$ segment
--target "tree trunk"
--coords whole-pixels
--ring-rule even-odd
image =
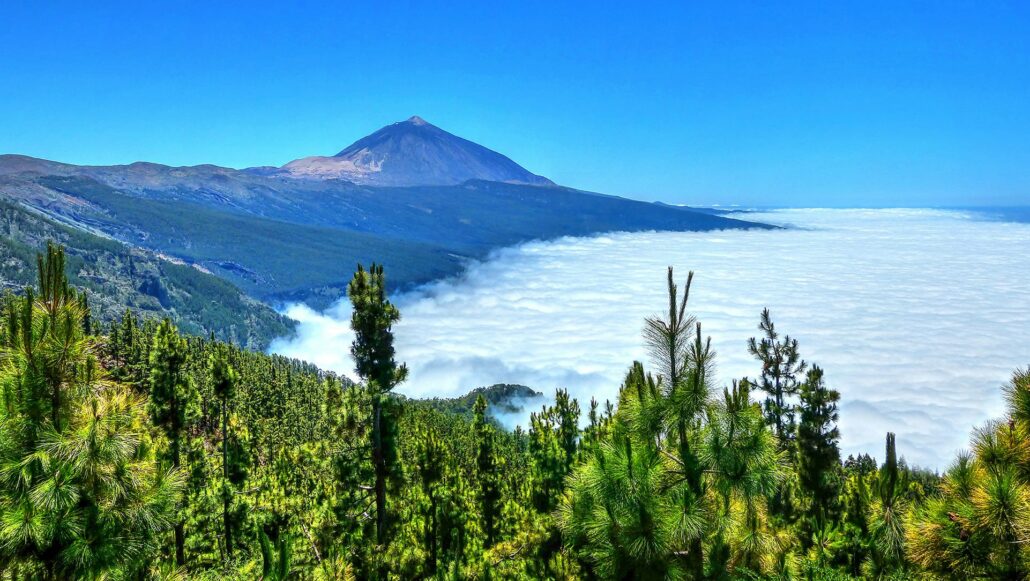
[[[375,394],[373,402],[373,459],[375,474],[376,530],[377,545],[385,545],[386,496],[385,486],[386,482],[386,468],[382,437],[382,408],[380,394]]]
[[[704,579],[704,569],[703,546],[701,539],[696,539],[690,542],[688,550],[688,570],[691,574],[691,578],[695,580],[700,580]]]
[[[176,565],[180,567],[185,564],[184,545],[184,525],[182,521],[178,520],[175,525],[174,533],[175,537]]]

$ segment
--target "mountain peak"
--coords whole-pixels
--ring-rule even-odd
[[[535,185],[554,185],[547,178],[533,174],[504,155],[452,134],[433,125],[416,115],[405,121],[389,125],[357,141],[333,156],[312,156],[292,161],[278,170],[279,175],[304,179],[344,179],[358,184],[384,186],[453,185],[473,180],[519,183]]]

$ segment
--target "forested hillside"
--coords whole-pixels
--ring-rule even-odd
[[[184,332],[199,335],[209,335],[253,349],[263,349],[272,339],[291,332],[294,323],[263,304],[248,297],[228,282],[198,269],[125,244],[44,218],[20,206],[0,200],[0,287],[19,291],[34,283],[37,269],[36,256],[46,245],[48,240],[56,240],[67,248],[67,264],[69,280],[75,287],[89,291],[91,318],[98,323],[107,323],[121,318],[127,309],[144,318],[171,318]]]
[[[265,178],[231,170],[169,168],[147,163],[147,173],[131,165],[123,168],[89,168],[45,162],[31,171],[8,174],[11,157],[0,156],[0,197],[79,228],[91,228],[129,244],[172,256],[222,277],[258,299],[269,301],[302,301],[323,308],[344,294],[349,273],[358,262],[378,261],[390,268],[393,289],[404,288],[459,273],[470,259],[482,259],[495,249],[537,239],[588,235],[611,231],[672,230],[704,230],[766,226],[691,211],[562,188],[474,181],[457,186],[361,187],[345,182]]]
[[[475,405],[481,396],[488,406],[488,413],[493,417],[499,414],[506,415],[518,414],[529,408],[535,408],[546,401],[545,395],[526,386],[514,384],[495,384],[474,389],[462,396],[451,398],[436,398],[417,400],[412,401],[446,413],[461,415],[471,418],[474,414]]]
[[[879,463],[868,455],[842,460],[837,444],[837,394],[818,367],[803,360],[801,347],[762,312],[757,335],[746,347],[755,359],[755,376],[716,386],[712,376],[717,359],[700,323],[689,314],[686,288],[678,289],[669,270],[667,314],[643,322],[651,362],[630,364],[617,401],[580,403],[561,390],[521,428],[508,432],[489,420],[487,399],[478,393],[471,412],[394,396],[407,374],[390,329],[401,315],[387,298],[383,268],[359,269],[348,287],[356,338],[351,350],[360,382],[354,383],[298,361],[254,353],[220,342],[182,335],[172,323],[126,317],[109,325],[89,324],[94,297],[69,287],[64,253],[50,247],[34,290],[4,297],[0,352],[0,579],[144,578],[275,579],[672,579],[1025,578],[1030,572],[1030,439],[1030,375],[1018,371],[1007,391],[1008,415],[975,431],[972,449],[942,476],[906,466],[889,433]]]

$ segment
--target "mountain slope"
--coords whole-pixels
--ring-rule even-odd
[[[112,321],[130,309],[145,317],[170,317],[186,332],[203,335],[214,333],[217,338],[261,350],[274,338],[289,332],[294,324],[267,306],[247,297],[230,283],[213,275],[140,249],[132,248],[114,240],[93,235],[39,216],[17,205],[0,200],[0,286],[16,292],[35,284],[36,256],[50,239],[67,247],[68,275],[73,285],[88,292],[93,317],[103,322]]]
[[[768,227],[704,213],[561,187],[527,172],[509,159],[415,119],[387,127],[341,151],[339,159],[356,160],[366,153],[382,156],[376,174],[400,182],[419,180],[419,185],[388,187],[356,184],[342,179],[299,179],[275,168],[238,170],[210,165],[176,167],[140,162],[122,166],[79,166],[15,155],[0,155],[0,198],[82,232],[113,238],[152,252],[161,253],[219,276],[255,298],[274,304],[299,300],[320,308],[340,297],[357,263],[383,262],[394,291],[460,272],[470,259],[481,259],[498,248],[532,240],[617,231],[686,230]],[[468,176],[489,176],[490,180],[472,179]]]
[[[505,156],[472,142],[451,134],[415,116],[405,121],[389,125],[358,141],[331,157],[313,156],[292,161],[281,168],[281,172],[296,178],[325,179],[344,179],[357,184],[382,186],[457,185],[469,180],[479,180],[542,185],[554,185],[546,178],[533,174]]]
[[[236,203],[217,204],[182,195],[182,189],[148,190],[145,197],[133,189],[121,190],[84,175],[24,177],[17,187],[8,187],[9,195],[68,224],[96,231],[200,266],[228,280],[259,299],[274,302],[301,300],[322,307],[341,296],[356,263],[384,262],[392,289],[403,288],[461,272],[466,260],[485,258],[494,249],[531,240],[612,231],[668,230],[705,230],[759,226],[730,219],[557,187],[548,188],[492,182],[470,182],[460,186],[432,186],[401,188],[353,188],[319,191],[315,195],[302,189],[276,191],[281,200],[292,199],[287,210],[265,208],[272,216],[258,216]],[[302,220],[307,216],[318,216],[306,224]]]
[[[461,267],[461,259],[446,249],[414,241],[396,240],[363,232],[294,223],[219,210],[189,201],[146,199],[131,196],[88,178],[72,176],[39,178],[39,185],[76,201],[75,212],[63,216],[67,221],[94,228],[138,246],[160,252],[199,266],[226,279],[258,298],[275,303],[299,300],[325,305],[343,294],[358,261],[365,264],[376,261],[385,265],[395,286],[426,281],[457,272]]]

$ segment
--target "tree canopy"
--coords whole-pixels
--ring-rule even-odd
[[[293,360],[179,332],[172,322],[138,318],[132,311],[106,325],[91,319],[86,296],[68,284],[62,250],[52,245],[39,260],[37,286],[3,297],[0,342],[0,580],[81,578],[392,579],[668,579],[1026,578],[1030,573],[1030,371],[1017,371],[1006,389],[1007,415],[976,430],[971,447],[942,475],[908,466],[892,433],[886,435],[883,456],[840,457],[839,400],[830,372],[802,360],[799,341],[779,332],[767,309],[759,317],[760,336],[743,346],[756,360],[755,379],[715,380],[716,354],[688,302],[692,274],[681,288],[667,272],[668,311],[643,323],[649,362],[630,362],[616,401],[581,403],[560,387],[512,431],[493,419],[492,410],[507,410],[504,397],[535,393],[521,386],[494,386],[457,401],[423,401],[401,397],[392,391],[407,375],[392,338],[400,314],[387,295],[382,267],[358,268],[350,287],[356,381]]]

